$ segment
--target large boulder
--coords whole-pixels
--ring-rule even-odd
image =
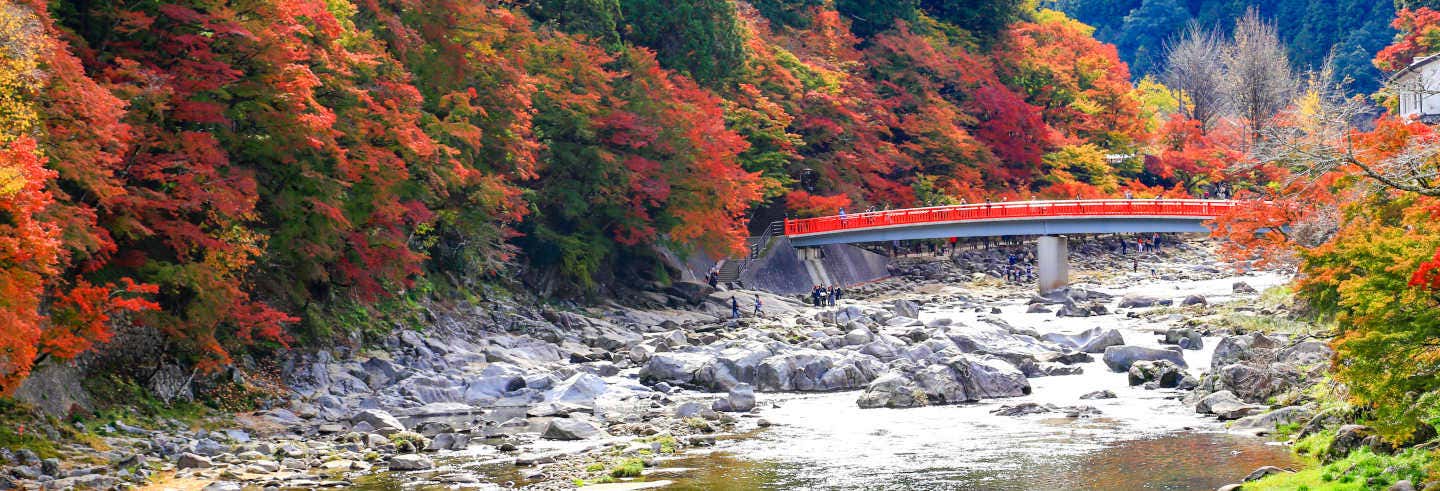
[[[770,356],[760,364],[754,386],[761,391],[793,391],[810,392],[843,390],[861,388],[876,378],[884,369],[884,364],[872,356],[854,352],[846,353],[801,349]]]
[[[756,405],[756,398],[753,388],[748,384],[739,384],[730,390],[725,398],[716,400],[712,407],[713,410],[721,412],[747,412],[753,409]]]
[[[648,383],[659,382],[666,382],[672,384],[691,385],[695,377],[695,373],[713,357],[703,352],[666,352],[664,353],[655,353],[639,373],[640,379]]]
[[[485,367],[478,376],[467,381],[464,394],[465,402],[471,403],[491,401],[505,397],[509,393],[525,387],[525,372],[514,364],[503,362],[494,362]]]
[[[1031,387],[1021,371],[1007,362],[997,358],[968,355],[958,355],[944,364],[928,366],[912,374],[890,373],[871,382],[856,403],[863,408],[889,407],[897,408],[969,402],[990,398],[1015,397],[1030,394]]]
[[[901,299],[891,302],[891,309],[896,316],[905,317],[913,319],[917,319],[919,317],[918,306],[913,302]]]
[[[1261,412],[1266,408],[1262,406],[1248,404],[1241,400],[1229,391],[1219,391],[1205,397],[1197,404],[1195,409],[1197,413],[1206,414],[1212,414],[1223,420],[1231,420],[1238,419]]]
[[[715,289],[707,284],[693,281],[677,281],[672,283],[666,292],[684,300],[691,305],[698,305],[705,301],[711,294],[715,293]]]
[[[904,408],[922,406],[928,404],[922,391],[912,385],[912,380],[903,374],[892,372],[881,376],[873,381],[861,395],[857,401],[857,405],[862,408]]]
[[[356,413],[349,419],[352,424],[366,423],[373,428],[373,432],[388,436],[389,435],[401,432],[406,430],[405,426],[396,418],[386,411],[377,409],[366,409]]]
[[[1111,346],[1119,346],[1125,344],[1122,333],[1115,329],[1107,329],[1096,327],[1074,334],[1050,333],[1042,335],[1040,339],[1087,353],[1103,353],[1105,349]]]
[[[544,394],[545,401],[552,402],[560,402],[587,405],[593,405],[596,398],[606,391],[607,385],[601,377],[588,373],[578,373],[555,386]]]
[[[1128,381],[1131,386],[1143,385],[1147,388],[1176,388],[1185,376],[1184,370],[1169,360],[1142,361],[1135,361],[1128,370]]]
[[[694,385],[713,391],[726,391],[740,384],[753,384],[759,372],[759,367],[762,362],[773,354],[772,350],[763,343],[747,342],[726,347],[709,360],[704,362],[694,373]]]
[[[1365,446],[1367,440],[1374,435],[1373,429],[1367,426],[1351,424],[1339,428],[1326,453],[1321,458],[1326,462],[1342,459],[1349,455],[1352,451]]]
[[[1152,307],[1160,304],[1161,300],[1157,297],[1136,293],[1125,294],[1120,301],[1118,305],[1119,308],[1141,308]]]
[[[435,464],[429,458],[415,454],[404,454],[391,457],[389,461],[389,469],[397,471],[406,471],[425,470],[434,468]]]
[[[1198,332],[1190,328],[1170,328],[1165,331],[1162,343],[1172,345],[1177,345],[1186,350],[1199,350],[1203,348],[1203,338]]]
[[[1134,346],[1112,346],[1105,349],[1102,359],[1111,370],[1117,372],[1127,372],[1136,361],[1146,361],[1167,360],[1182,368],[1188,367],[1180,351]]]
[[[552,419],[542,434],[542,438],[552,440],[582,440],[602,435],[603,432],[596,423],[584,418],[575,417],[570,417]]]
[[[1248,432],[1260,435],[1268,434],[1276,430],[1279,426],[1306,422],[1314,417],[1314,412],[1311,408],[1303,406],[1291,406],[1282,408],[1262,414],[1243,417],[1231,424],[1231,430]]]
[[[1211,366],[1212,370],[1234,363],[1249,360],[1263,358],[1271,351],[1281,347],[1285,342],[1282,338],[1268,336],[1258,332],[1245,335],[1228,336],[1219,341],[1212,356]]]

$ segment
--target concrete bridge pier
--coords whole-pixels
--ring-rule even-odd
[[[1037,259],[1038,287],[1040,294],[1046,294],[1064,288],[1068,285],[1068,244],[1065,236],[1042,236],[1038,238],[1037,249]]]

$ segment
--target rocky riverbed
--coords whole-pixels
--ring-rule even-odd
[[[999,279],[1008,250],[961,250],[953,257],[900,258],[891,279],[855,288],[837,306],[816,308],[798,299],[746,291],[716,291],[693,282],[651,287],[628,301],[600,306],[549,306],[493,295],[483,305],[435,310],[429,327],[389,337],[381,346],[290,356],[282,372],[291,394],[269,410],[237,416],[232,427],[213,430],[131,427],[118,422],[106,429],[103,453],[82,446],[63,450],[78,458],[43,460],[23,452],[0,455],[9,465],[0,487],[107,487],[145,485],[182,489],[250,489],[336,487],[425,487],[567,489],[586,483],[601,489],[638,489],[654,486],[724,488],[680,467],[718,448],[735,458],[802,464],[845,445],[894,445],[895,438],[831,438],[846,432],[805,422],[821,421],[896,434],[937,434],[970,442],[960,447],[908,446],[889,460],[992,462],[971,452],[1006,447],[1044,460],[1046,448],[1113,448],[1196,429],[1224,433],[1220,420],[1236,420],[1234,431],[1263,435],[1278,426],[1318,418],[1297,393],[1317,377],[1330,353],[1322,343],[1254,333],[1230,320],[1236,312],[1283,316],[1283,307],[1253,307],[1260,290],[1285,280],[1274,272],[1241,277],[1215,266],[1206,242],[1192,241],[1133,262],[1099,241],[1074,244],[1077,283],[1068,291],[1044,297]],[[788,482],[829,487],[874,486],[883,469],[851,464],[854,470]],[[763,314],[727,320],[732,295],[749,315],[759,296]],[[933,474],[934,482],[979,484],[959,474]],[[924,467],[912,469],[902,480],[924,488]],[[1284,460],[1278,452],[1237,466]],[[774,452],[777,437],[798,452]],[[1005,475],[1004,465],[974,475]],[[969,421],[968,426],[936,423],[949,418]]]

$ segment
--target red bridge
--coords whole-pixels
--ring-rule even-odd
[[[785,221],[784,229],[793,247],[804,248],[833,244],[940,238],[1031,235],[1040,236],[1039,253],[1042,291],[1049,291],[1063,286],[1067,275],[1066,258],[1068,252],[1063,235],[1111,233],[1197,233],[1210,231],[1207,222],[1237,206],[1239,202],[1229,200],[1163,199],[1106,199],[1102,200],[1036,201],[989,203],[882,211]]]

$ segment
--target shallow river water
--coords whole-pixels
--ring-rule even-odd
[[[1259,466],[1295,464],[1288,448],[1260,438],[1227,433],[1221,423],[1195,414],[1176,391],[1150,391],[1128,386],[1125,374],[1109,372],[1097,357],[1080,375],[1033,378],[1033,395],[968,405],[899,409],[858,409],[855,392],[771,398],[779,407],[764,409],[763,416],[777,425],[748,438],[731,441],[712,454],[687,457],[666,463],[667,467],[689,468],[670,489],[793,489],[1182,490],[1212,489],[1236,481]],[[1019,299],[1001,304],[1002,317],[1014,325],[1046,332],[1074,332],[1098,325],[1121,328],[1128,344],[1160,346],[1150,329],[1166,325],[1115,315],[1094,318],[1060,319],[1048,314],[1026,314]],[[1204,294],[1213,301],[1226,301],[1234,278],[1192,282],[1137,282],[1125,289],[1096,289],[1117,294],[1133,291],[1177,299],[1192,293]],[[1077,419],[1043,415],[1012,417],[989,414],[997,406],[1026,401],[1066,405],[1091,404],[1102,412],[1100,417]],[[1207,368],[1217,339],[1206,338],[1205,350],[1185,352],[1192,371]],[[922,318],[950,317],[967,323],[977,316],[973,312],[925,311]],[[1115,391],[1117,399],[1081,401],[1078,396],[1101,388]],[[1276,276],[1251,276],[1244,279],[1260,289],[1280,282]]]
[[[1261,438],[1229,433],[1219,421],[1198,415],[1181,401],[1182,392],[1129,387],[1126,374],[1109,372],[1098,356],[1078,375],[1031,378],[1032,395],[963,405],[897,409],[860,409],[855,404],[859,391],[813,395],[760,394],[761,416],[775,425],[738,438],[725,438],[715,447],[670,458],[647,472],[646,480],[669,480],[673,490],[832,489],[936,490],[941,489],[1017,490],[1209,490],[1232,483],[1262,465],[1295,466],[1289,448]],[[1076,332],[1096,326],[1120,328],[1128,345],[1161,346],[1152,330],[1173,324],[1180,316],[1152,321],[1119,314],[1086,318],[1058,318],[1051,314],[1026,314],[1022,297],[985,303],[1002,309],[999,315],[966,310],[922,309],[922,321],[947,316],[962,325],[975,324],[980,316],[996,315],[1015,326],[1047,332]],[[1134,291],[1178,300],[1189,294],[1204,294],[1212,303],[1229,301],[1232,282],[1242,278],[1260,290],[1281,283],[1279,276],[1262,275],[1201,281],[1153,281],[1138,277],[1121,288],[1085,287],[1118,296]],[[990,414],[998,406],[1022,402],[1095,406],[1102,415],[1072,420],[1060,414],[1015,417]],[[520,480],[516,468],[507,464],[487,464],[496,454],[456,459],[458,464],[497,482]],[[1218,338],[1206,338],[1204,350],[1184,352],[1192,374],[1207,368]],[[358,487],[373,489],[400,489],[400,484],[380,475]],[[1106,388],[1119,396],[1113,399],[1081,400],[1081,395]]]

